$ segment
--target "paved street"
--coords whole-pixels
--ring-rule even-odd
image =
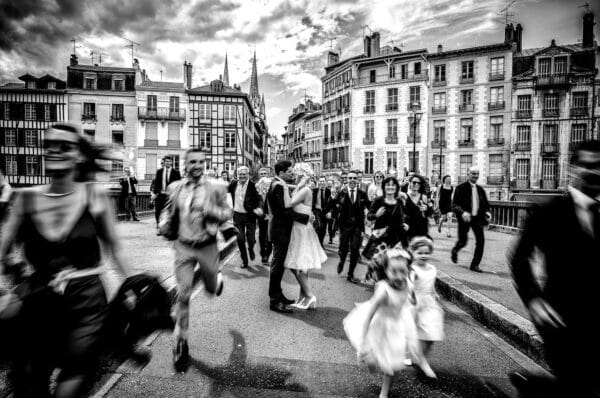
[[[185,375],[175,374],[171,365],[172,338],[167,334],[154,335],[146,342],[153,353],[153,359],[144,367],[124,366],[108,370],[96,387],[97,396],[116,397],[250,397],[300,397],[374,397],[378,396],[381,377],[358,365],[355,353],[345,337],[342,327],[342,320],[355,303],[369,299],[370,292],[366,286],[348,284],[344,277],[336,274],[336,246],[327,245],[329,259],[321,271],[312,273],[312,284],[318,299],[316,310],[283,315],[269,311],[267,294],[268,268],[255,264],[245,271],[239,268],[240,260],[237,251],[230,257],[225,269],[226,283],[223,295],[215,299],[206,297],[203,293],[197,294],[192,302],[191,337],[190,342],[193,365]],[[424,382],[412,368],[395,377],[391,396],[416,397],[514,397],[515,393],[507,379],[507,372],[521,368],[536,370],[536,365],[452,304],[445,302],[447,339],[434,347],[431,362],[440,379],[436,382]],[[170,266],[171,256],[166,242],[154,235],[151,220],[147,219],[140,224],[122,223],[118,227],[129,257],[139,268],[151,271],[157,266],[164,270]],[[297,286],[291,274],[286,272],[283,287],[287,297],[296,297]],[[364,275],[364,266],[359,266],[356,275]]]

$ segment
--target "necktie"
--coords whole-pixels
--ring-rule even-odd
[[[163,191],[166,191],[167,185],[167,180],[168,168],[164,168],[166,169],[163,169],[163,185],[162,187]]]
[[[351,191],[351,201],[353,205],[355,202],[355,191],[353,188]]]
[[[476,216],[478,214],[479,202],[477,187],[475,184],[472,184],[472,216]]]

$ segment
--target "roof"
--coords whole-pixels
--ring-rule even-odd
[[[3,88],[23,88],[25,87],[25,83],[8,82],[10,83],[6,83],[4,86],[0,86]]]
[[[170,91],[168,90],[185,91],[184,82],[157,82],[148,80],[143,82],[135,88],[144,89],[152,89]]]
[[[134,73],[135,73],[135,69],[133,68],[116,67],[110,66],[85,65],[84,65],[79,64],[77,65],[72,65],[68,66],[68,69],[75,70],[89,71],[106,72]]]
[[[394,57],[402,57],[407,56],[405,57],[416,56],[429,53],[427,49],[419,49],[403,52],[396,52],[378,56],[376,57],[364,57],[356,61],[358,63],[364,63],[374,61],[379,61],[387,58]]]
[[[509,43],[497,43],[495,44],[458,49],[428,54],[428,58],[440,58],[458,56],[484,52],[502,51],[511,50],[513,46]]]
[[[525,49],[520,52],[515,53],[514,57],[527,57],[532,56],[552,46],[551,44],[550,46],[534,48],[529,49]],[[580,52],[593,50],[593,48],[583,48],[582,44],[576,43],[578,44],[556,45],[554,47],[562,48],[574,52]]]
[[[359,55],[352,57],[348,58],[337,63],[333,65],[327,66],[325,68],[326,74],[330,72],[330,71],[339,67],[349,62],[353,61],[357,59],[364,58],[364,54],[359,54]]]
[[[212,87],[211,84],[206,84],[208,85],[199,86],[188,90],[189,93],[193,93],[198,92],[215,94],[219,95],[220,94],[224,94],[242,96],[248,96],[248,94],[238,90],[231,87],[225,86],[222,87],[222,91],[218,92],[212,91]]]

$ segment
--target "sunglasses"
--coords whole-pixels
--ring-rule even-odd
[[[78,148],[78,144],[66,141],[45,140],[44,143],[44,149],[55,148],[56,148],[62,152],[66,152],[71,151]]]
[[[357,177],[347,177],[348,180],[356,180],[359,178]]]
[[[420,185],[422,183],[419,181],[412,181],[413,186],[414,185],[418,185],[416,184]]]
[[[382,176],[378,175],[376,175],[375,178],[379,179],[384,178]]]

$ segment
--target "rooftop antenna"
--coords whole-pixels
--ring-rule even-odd
[[[134,54],[134,50],[135,46],[140,46],[140,44],[125,37],[121,37],[125,40],[129,42],[129,44],[124,47],[132,49],[131,50],[131,63],[133,67]]]
[[[508,24],[510,19],[510,18],[514,16],[514,14],[510,14],[509,11],[510,7],[516,2],[516,0],[512,0],[506,7],[500,10],[499,10],[498,14],[504,14],[505,18],[505,24]]]
[[[105,53],[101,53],[103,52],[96,51],[96,55],[97,54],[99,58],[99,62],[98,62],[100,66],[102,63],[102,56],[104,55],[108,55]]]
[[[91,64],[94,65],[94,53],[93,49],[90,53],[91,59]]]
[[[81,48],[83,46],[79,45],[76,45],[76,38],[74,38],[70,40],[73,44],[73,54],[76,55],[76,50],[77,48]]]
[[[314,97],[312,96],[307,94],[307,90],[305,88],[304,90],[304,103],[306,104],[308,99],[310,99]]]

